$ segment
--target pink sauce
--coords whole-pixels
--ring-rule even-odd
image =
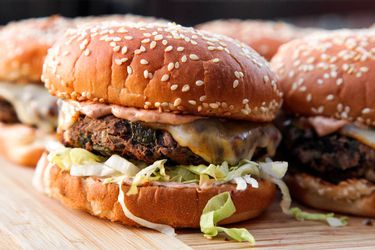
[[[78,109],[78,111],[92,118],[96,118],[111,114],[118,118],[124,119],[128,120],[132,122],[136,121],[140,121],[152,123],[159,123],[175,125],[184,124],[189,123],[196,120],[204,118],[204,117],[189,115],[180,115],[171,113],[161,112],[154,110],[148,110],[138,109],[130,107],[125,107],[117,105],[113,105],[103,104],[84,102],[80,103],[76,102],[71,103]]]
[[[344,120],[337,120],[332,118],[328,118],[320,116],[315,116],[317,117],[309,117],[308,120],[311,126],[315,129],[316,133],[320,136],[325,136],[329,134],[333,133],[339,130],[346,125],[350,123],[349,122]]]

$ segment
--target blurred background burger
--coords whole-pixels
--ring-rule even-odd
[[[289,160],[291,167],[288,180],[291,192],[301,201],[314,207],[338,212],[375,217],[375,132],[374,128],[375,100],[373,94],[375,90],[374,82],[375,78],[375,30],[341,30],[308,36],[282,45],[272,60],[272,64],[280,78],[280,86],[284,94],[284,108],[286,112],[282,118],[280,127],[283,133],[284,156]]]

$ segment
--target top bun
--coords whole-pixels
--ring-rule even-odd
[[[173,24],[104,22],[96,25],[84,25],[68,31],[63,39],[56,43],[47,56],[43,73],[43,79],[51,93],[59,98],[83,101],[88,100],[146,109],[158,109],[162,112],[171,112],[207,116],[227,117],[255,121],[271,121],[281,106],[281,93],[278,88],[275,75],[271,70],[269,64],[252,49],[230,38],[199,31]]]
[[[40,82],[43,62],[48,50],[59,36],[61,36],[63,33],[71,24],[67,19],[57,16],[54,16],[46,18],[30,19],[10,23],[0,29],[0,41],[2,41],[0,52],[0,80],[15,82]]]
[[[373,96],[375,92],[375,30],[340,30],[327,33],[322,33],[296,40],[281,46],[278,52],[272,60],[272,65],[279,75],[280,86],[284,94],[285,109],[303,116],[314,116],[318,115],[351,121],[356,121],[375,126],[375,100]]]
[[[227,20],[218,20],[212,21],[198,25],[197,28],[201,30],[205,30],[229,36],[238,40],[248,45],[257,51],[257,52],[268,60],[270,60],[277,51],[279,46],[293,39],[298,38],[313,30],[314,29],[302,29],[286,23],[280,22],[263,21],[253,20],[246,20],[231,19]]]

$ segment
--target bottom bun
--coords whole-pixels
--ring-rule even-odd
[[[190,184],[182,184],[170,183],[157,185],[156,183],[138,187],[138,194],[127,196],[126,194],[130,186],[124,183],[122,187],[125,194],[124,202],[132,214],[150,222],[169,225],[175,228],[198,228],[201,214],[209,199],[222,192],[229,191],[236,208],[235,214],[229,218],[223,220],[221,224],[227,224],[246,220],[260,215],[271,203],[275,195],[275,186],[271,183],[263,180],[259,182],[259,188],[254,188],[250,187],[243,191],[236,191],[236,186],[231,184],[226,184],[207,189],[200,189]],[[126,217],[118,200],[119,186],[114,183],[104,184],[100,179],[92,177],[78,177],[72,176],[66,171],[61,170],[58,166],[52,166],[51,168],[45,167],[44,178],[44,191],[52,197],[60,201],[68,207],[85,211],[98,217],[132,226],[139,226],[138,224]]]
[[[2,155],[10,161],[17,164],[26,166],[35,167],[39,159],[43,153],[45,149],[43,145],[45,140],[49,137],[36,129],[22,124],[15,124],[9,125],[0,123],[0,154]]]
[[[335,184],[327,182],[317,177],[304,173],[299,173],[286,176],[286,181],[293,196],[301,202],[309,206],[320,209],[341,213],[370,217],[375,217],[375,185],[364,179],[351,179]]]

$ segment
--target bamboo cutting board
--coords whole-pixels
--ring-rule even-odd
[[[176,238],[167,236],[150,230],[131,228],[101,220],[81,212],[68,209],[34,190],[31,184],[33,170],[13,165],[0,158],[0,245],[0,249],[234,249],[249,248],[248,244],[229,241],[222,239],[208,240],[202,237],[198,230],[179,230]],[[367,226],[363,224],[364,218],[351,218],[349,226],[342,228],[331,228],[319,222],[298,222],[282,214],[276,202],[264,215],[257,219],[236,225],[236,227],[247,227],[255,237],[257,241],[256,249],[375,249],[375,226]]]

